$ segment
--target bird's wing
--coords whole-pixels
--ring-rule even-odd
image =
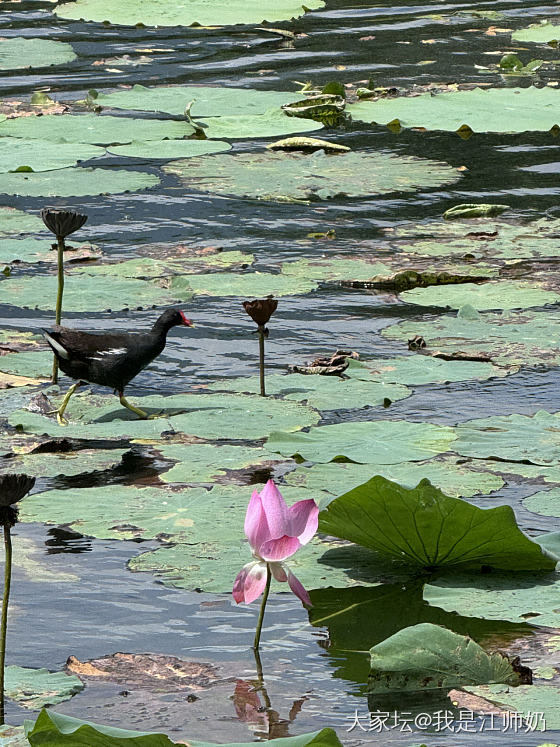
[[[118,357],[126,355],[131,342],[131,336],[121,334],[89,333],[62,327],[56,327],[51,331],[45,332],[46,339],[58,355],[67,359],[74,359],[86,361],[91,360],[114,360]]]

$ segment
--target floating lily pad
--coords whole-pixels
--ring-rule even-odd
[[[224,142],[205,140],[151,140],[149,141],[134,141],[126,145],[108,146],[107,150],[115,155],[145,159],[168,159],[189,158],[206,154],[226,151],[231,149],[231,145]]]
[[[179,273],[184,269],[181,265],[146,257],[144,258],[135,258],[121,262],[72,268],[68,275],[106,276],[118,278],[125,278],[148,279],[160,278]]]
[[[402,292],[400,297],[403,301],[424,306],[437,306],[458,309],[467,304],[478,310],[505,309],[522,309],[560,302],[560,295],[551,291],[545,290],[540,284],[521,281],[505,281],[489,282],[480,285],[469,283],[454,285],[431,286],[427,288],[416,288]]]
[[[317,285],[314,281],[302,278],[297,280],[279,274],[263,273],[256,272],[240,274],[223,272],[208,274],[199,274],[173,278],[170,284],[169,292],[181,295],[186,291],[198,295],[252,297],[256,295],[263,296],[271,294],[275,296],[288,296],[308,293],[316,289]]]
[[[509,620],[515,622],[530,622],[531,624],[557,628],[560,624],[560,612],[558,602],[560,590],[560,576],[556,573],[543,574],[525,573],[493,573],[483,574],[443,576],[426,584],[424,588],[424,599],[431,605],[461,614],[497,620]]]
[[[553,311],[531,311],[481,314],[471,307],[464,307],[454,316],[441,316],[428,322],[416,321],[406,321],[382,330],[382,336],[388,339],[406,341],[417,335],[423,336],[429,349],[438,350],[450,355],[460,353],[490,356],[495,363],[505,365],[518,364],[527,366],[545,363],[552,365],[560,364],[560,313]]]
[[[234,88],[222,86],[167,86],[147,87],[135,84],[130,90],[118,90],[109,94],[99,93],[95,101],[101,106],[140,111],[164,112],[176,115],[183,115],[188,104],[193,101],[190,113],[192,117],[215,117],[225,115],[229,117],[244,115],[261,115],[292,101],[299,96],[291,92],[261,91],[248,88]]]
[[[200,25],[204,26],[246,24],[259,24],[264,21],[273,22],[288,20],[304,14],[305,10],[313,10],[323,7],[323,0],[306,0],[305,5],[299,0],[268,0],[264,3],[260,0],[232,0],[226,3],[215,0],[190,0],[188,4],[172,4],[163,6],[156,0],[130,0],[117,6],[110,0],[78,0],[78,2],[59,4],[55,10],[56,14],[63,18],[102,22],[107,21],[113,24],[133,26],[140,24],[147,26],[181,26]]]
[[[371,668],[368,680],[368,693],[385,694],[391,692],[411,692],[463,686],[496,683],[519,684],[520,678],[507,657],[498,652],[489,654],[473,640],[440,626],[429,623],[420,623],[403,629],[370,649]]]
[[[115,170],[96,168],[74,168],[55,171],[32,173],[14,173],[3,175],[0,185],[0,191],[4,193],[22,196],[38,196],[58,197],[110,194],[138,191],[156,186],[160,181],[157,176],[139,171]]]
[[[163,170],[181,177],[185,185],[206,192],[269,200],[324,200],[339,197],[357,197],[395,192],[409,192],[418,189],[452,184],[460,178],[460,173],[444,163],[383,152],[369,153],[354,152],[332,155],[320,151],[310,154],[265,151],[261,153],[243,153],[235,155],[220,155],[168,164]]]
[[[28,264],[39,262],[57,263],[57,252],[53,250],[49,241],[28,237],[19,239],[11,238],[2,238],[0,245],[0,263],[22,262]],[[64,254],[66,262],[89,260],[100,257],[100,252],[93,246],[87,244],[68,251]]]
[[[534,723],[535,731],[550,731],[560,729],[560,690],[552,685],[525,685],[514,687],[506,685],[492,684],[488,685],[471,686],[464,688],[469,692],[488,701],[505,710],[525,715],[525,724]],[[558,745],[548,742],[539,747],[558,747]],[[496,711],[490,706],[489,710]],[[525,714],[532,714],[533,718]]]
[[[160,475],[162,481],[168,483],[207,483],[213,481],[216,477],[225,475],[227,470],[240,470],[251,466],[260,467],[264,464],[281,460],[278,456],[263,449],[228,445],[218,446],[211,444],[171,444],[159,446],[158,450],[165,459],[178,460],[176,464]]]
[[[117,398],[112,396],[99,396],[86,393],[72,398],[65,414],[69,421],[69,426],[59,426],[54,418],[23,410],[12,413],[8,421],[26,432],[52,435],[61,437],[91,439],[101,438],[112,439],[129,438],[148,439],[158,438],[164,431],[174,431],[209,439],[254,440],[264,438],[275,428],[294,430],[317,423],[320,417],[316,411],[299,403],[258,397],[232,394],[213,394],[135,397],[131,398],[134,404],[150,413],[167,413],[169,417],[160,417],[150,420],[141,420],[120,405]]]
[[[209,138],[238,139],[252,139],[283,136],[297,133],[310,132],[322,129],[322,123],[307,119],[297,119],[289,116],[279,109],[272,109],[265,114],[257,115],[222,116],[207,118],[196,121],[205,128],[205,133]]]
[[[14,666],[7,666],[5,672],[6,681],[5,688],[7,697],[30,709],[37,709],[47,705],[54,705],[68,700],[83,689],[84,685],[78,677],[60,672],[50,672],[45,669],[33,669]]]
[[[488,471],[502,475],[515,475],[531,479],[541,479],[546,483],[560,483],[560,465],[554,466],[547,466],[504,461],[500,460],[495,461],[491,460],[488,461],[476,459],[472,464],[473,469],[478,469],[483,470],[483,474],[487,474]]]
[[[403,96],[372,101],[361,101],[346,108],[354,120],[382,124],[398,124],[404,128],[418,127],[434,130],[446,130],[455,131],[465,127],[477,132],[504,132],[547,131],[560,124],[560,92],[548,87],[530,88],[497,88],[422,94],[418,96]]]
[[[28,747],[29,743],[25,735],[24,726],[16,726],[4,725],[0,727],[0,738],[2,741],[2,747]]]
[[[75,165],[81,161],[86,161],[104,155],[104,148],[82,143],[56,143],[10,137],[1,137],[0,142],[0,172],[27,171],[41,172],[64,168]]]
[[[14,208],[1,206],[0,209],[0,235],[13,235],[18,236],[23,233],[34,233],[40,231],[45,231],[45,227],[42,221],[37,215],[28,213]]]
[[[0,135],[22,138],[36,139],[58,143],[62,140],[68,143],[89,143],[97,145],[109,145],[126,144],[135,141],[161,141],[167,139],[178,139],[187,138],[194,134],[195,128],[186,121],[148,119],[89,114],[70,115],[72,114],[34,116],[13,118],[0,123]]]
[[[111,469],[118,465],[126,451],[118,449],[94,449],[65,452],[66,453],[43,453],[22,455],[14,458],[0,458],[0,474],[15,473],[22,473],[44,478],[62,475],[70,476]]]
[[[457,426],[455,430],[457,437],[451,448],[456,452],[465,456],[480,458],[497,458],[512,461],[528,461],[535,464],[548,465],[560,463],[560,415],[541,410],[531,416],[515,414],[507,416],[493,416],[486,418],[472,420]]]
[[[425,479],[412,489],[405,488],[378,475],[330,502],[319,515],[319,531],[355,543],[386,556],[392,557],[407,565],[429,568],[467,566],[505,568],[512,570],[553,570],[556,564],[556,558],[544,552],[540,546],[523,534],[517,525],[512,507],[506,505],[484,510],[460,499],[447,496]]]
[[[105,277],[102,283],[96,282],[87,274],[67,277],[64,289],[64,308],[68,311],[100,311],[130,308],[172,305],[178,298],[177,294],[159,287],[153,283],[136,279],[121,278],[109,276]],[[33,308],[43,310],[54,310],[56,301],[57,283],[56,275],[49,276],[14,276],[2,281],[2,303],[25,308]]]
[[[5,414],[11,410],[4,410],[7,403],[6,400],[10,397],[9,403],[11,407],[12,399],[12,393],[5,390],[19,387],[19,393],[23,389],[27,390],[28,388],[41,383],[41,381],[33,378],[4,373],[0,371],[0,415]],[[18,402],[17,406],[21,406]]]
[[[556,45],[560,37],[560,25],[546,21],[539,23],[533,24],[526,28],[517,30],[512,33],[512,40],[520,42],[531,42],[545,44]]]
[[[345,380],[338,377],[318,376],[297,374],[275,374],[268,376],[266,381],[267,393],[279,395],[286,399],[306,402],[320,411],[381,406],[386,399],[396,401],[410,396],[411,392],[407,387],[371,381]],[[258,394],[260,390],[259,377],[253,377],[223,380],[210,385],[210,389]]]
[[[35,38],[12,37],[0,39],[0,70],[10,70],[26,68],[38,68],[67,63],[78,58],[71,45],[66,43],[47,39]]]
[[[306,460],[325,463],[341,457],[359,463],[390,464],[427,459],[449,450],[456,437],[452,428],[425,423],[381,420],[379,421],[349,422],[313,428],[307,433],[292,434],[277,432],[271,434],[265,446],[270,450],[288,456],[299,455]]]
[[[285,476],[286,483],[295,487],[299,486],[313,490],[326,490],[332,495],[337,496],[366,482],[374,476],[379,475],[408,488],[413,488],[424,478],[429,479],[431,483],[448,495],[468,497],[481,493],[488,494],[501,488],[505,484],[501,478],[493,474],[471,470],[451,458],[441,461],[413,462],[391,465],[340,463],[317,464],[311,467],[299,467]]]
[[[0,357],[0,371],[12,374],[35,378],[46,379],[50,378],[52,371],[53,356],[51,352],[47,350],[41,350],[39,351],[26,351],[8,354]]]
[[[380,276],[386,276],[394,273],[389,266],[380,262],[369,262],[365,260],[339,258],[335,259],[325,258],[301,259],[291,262],[282,263],[282,273],[291,276],[302,277],[319,281],[344,282],[371,280]]]
[[[524,499],[523,504],[529,511],[546,516],[560,517],[560,488],[557,488],[539,492]]]
[[[489,363],[466,361],[449,361],[425,355],[412,354],[390,359],[378,359],[374,361],[362,361],[350,360],[344,375],[352,378],[403,384],[411,386],[416,386],[431,383],[442,383],[473,380],[483,380],[493,377],[503,377],[509,372],[505,369],[496,367]]]

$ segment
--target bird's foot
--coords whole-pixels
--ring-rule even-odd
[[[69,421],[57,410],[56,413],[58,425],[63,427],[68,425]]]

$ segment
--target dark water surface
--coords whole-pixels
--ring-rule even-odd
[[[212,84],[295,91],[294,80],[355,82],[373,77],[377,85],[406,87],[417,84],[463,82],[504,85],[500,76],[481,73],[475,66],[498,62],[496,52],[516,49],[508,34],[482,34],[492,25],[515,29],[558,13],[558,5],[524,1],[467,3],[416,2],[382,3],[327,0],[327,7],[283,26],[304,34],[289,48],[271,35],[242,26],[212,30],[124,28],[57,20],[49,2],[0,2],[0,36],[41,37],[71,42],[79,59],[52,69],[6,72],[0,79],[0,97],[21,98],[46,85],[55,99],[80,99],[90,88],[107,89],[122,84]],[[36,545],[37,567],[15,573],[8,663],[59,670],[71,653],[82,660],[119,651],[162,653],[216,663],[222,681],[190,703],[184,694],[153,697],[116,686],[88,686],[82,694],[57,707],[62,712],[127,728],[167,731],[171,737],[245,742],[266,736],[267,725],[251,726],[238,718],[232,699],[236,679],[254,679],[255,665],[250,648],[259,606],[236,608],[230,598],[163,588],[150,574],[131,574],[125,567],[128,559],[159,544],[92,540],[58,528],[18,524],[17,539]],[[384,226],[438,216],[453,204],[476,201],[509,203],[515,217],[558,216],[560,144],[549,134],[494,135],[476,134],[466,141],[451,133],[390,132],[386,128],[349,123],[324,135],[357,150],[387,149],[395,153],[428,157],[469,168],[454,188],[359,200],[340,200],[308,205],[261,203],[188,192],[175,178],[138,159],[141,170],[158,172],[162,185],[145,193],[71,199],[72,206],[90,217],[80,236],[102,246],[109,257],[129,258],[148,244],[159,242],[244,249],[257,255],[257,269],[275,271],[285,260],[322,254],[372,252]],[[368,705],[364,690],[367,655],[329,651],[327,628],[310,626],[302,606],[291,595],[274,595],[269,603],[263,636],[263,667],[272,708],[280,714],[269,734],[276,737],[333,725],[346,744],[407,745],[417,742],[458,747],[475,743],[522,747],[554,740],[554,735],[491,732],[431,733],[395,729],[378,734],[351,727],[356,708],[366,725]],[[271,367],[278,370],[340,347],[386,357],[402,351],[402,345],[382,339],[379,330],[404,318],[429,320],[433,315],[399,302],[393,293],[324,288],[307,295],[281,301],[267,349]],[[197,297],[187,305],[196,329],[173,329],[165,353],[132,383],[129,394],[174,393],[219,377],[254,374],[256,342],[238,299]],[[327,422],[383,417],[451,424],[486,415],[560,410],[560,370],[525,370],[502,379],[415,388],[414,395],[390,407],[330,413]],[[523,511],[519,501],[534,490],[518,481],[486,498],[471,500],[484,507],[509,502],[528,533],[560,530],[560,522]],[[154,311],[65,316],[79,329],[141,330],[153,323]],[[52,322],[51,314],[0,306],[1,327],[36,331]],[[150,54],[152,63],[131,68],[114,64],[92,66],[98,59],[138,54],[142,46],[174,50]],[[430,13],[446,14],[475,7],[505,13],[498,22],[455,14],[446,25],[425,16]],[[3,197],[3,204],[33,211],[43,207],[44,199]],[[516,78],[505,85],[543,84],[557,80],[557,68],[533,78]],[[47,486],[74,487],[93,483],[89,477],[47,481]],[[535,47],[521,56],[554,59],[558,51]],[[8,722],[19,723],[30,713],[9,703]],[[312,241],[306,234],[336,229],[336,240]],[[149,462],[137,476],[154,477],[159,465]],[[109,155],[100,165],[117,166],[123,160]],[[425,701],[429,713],[450,705]],[[250,150],[254,144],[244,141],[231,151]],[[394,699],[390,707],[407,711],[407,704]]]

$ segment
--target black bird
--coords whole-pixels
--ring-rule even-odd
[[[165,311],[157,320],[150,331],[145,333],[95,333],[80,331],[56,325],[52,330],[43,332],[58,361],[60,369],[70,377],[79,380],[67,392],[57,412],[57,420],[60,425],[67,425],[68,421],[64,417],[64,412],[73,393],[85,382],[93,383],[113,388],[118,395],[122,405],[144,419],[149,417],[147,413],[131,404],[124,398],[124,387],[165,349],[168,330],[177,325],[194,326],[181,310],[172,308]]]

